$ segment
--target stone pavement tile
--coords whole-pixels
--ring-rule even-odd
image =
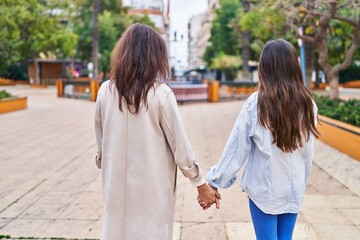
[[[298,214],[296,222],[298,224],[305,224],[309,222],[305,219],[305,218],[301,212],[299,213]]]
[[[39,198],[38,202],[41,203],[55,203],[53,202],[60,203],[69,203],[74,202],[75,199],[79,196],[80,192],[75,193],[73,192],[55,191],[49,191],[45,193],[44,193],[41,198]]]
[[[349,208],[343,209],[345,208],[338,208],[337,210],[344,216],[354,225],[360,225],[360,209],[360,205],[358,205],[359,208],[353,209]]]
[[[73,203],[64,211],[62,212],[58,218],[59,219],[90,220],[99,220],[102,214],[103,209],[101,205],[97,204],[77,203]]]
[[[97,204],[102,206],[103,204],[102,194],[101,192],[89,191],[83,191],[74,199],[73,203],[84,203],[93,204]]]
[[[19,190],[19,191],[11,189],[12,190],[6,190],[4,189],[1,195],[0,202],[0,203],[6,204],[6,206],[22,197],[23,195],[27,193],[27,191],[25,190]],[[1,204],[0,205],[0,212],[3,209]]]
[[[88,235],[94,231],[93,229],[94,223],[97,221],[83,220],[65,220],[57,219],[46,229],[42,235],[42,237],[51,238],[69,238],[74,239],[72,238],[82,239],[87,238]]]
[[[302,208],[330,208],[331,206],[329,201],[327,201],[325,197],[321,195],[319,195],[305,194],[304,200]]]
[[[225,225],[224,223],[220,222],[204,223],[192,222],[188,222],[184,223],[184,221],[181,226],[181,239],[186,240],[227,240]]]
[[[196,207],[188,207],[183,210],[183,212],[181,220],[183,222],[205,222],[210,223],[217,222],[221,222],[223,221],[222,217],[221,212],[214,207],[213,206],[210,208],[206,210],[204,210],[198,206]]]
[[[315,142],[314,163],[322,169],[331,176],[344,185],[350,190],[360,196],[360,179],[359,175],[360,169],[360,162],[346,155],[318,140],[316,140]]]
[[[301,211],[304,217],[309,223],[314,224],[325,224],[344,225],[351,224],[349,220],[348,220],[340,213],[335,209],[331,208],[314,208],[304,207]]]
[[[173,240],[180,240],[181,238],[181,223],[179,222],[174,222],[173,229]]]
[[[2,228],[9,223],[12,219],[0,218],[0,232]]]
[[[9,235],[14,238],[25,237],[29,238],[32,237],[37,237],[39,238],[45,236],[43,235],[45,231],[54,221],[55,220],[51,220],[29,219],[14,219],[4,227],[0,229],[0,234],[3,235]]]
[[[227,222],[225,223],[226,229],[227,239],[230,240],[236,240],[243,239],[250,240],[254,240],[256,239],[255,232],[253,226],[254,225],[250,222]]]
[[[51,190],[54,191],[60,191],[78,193],[76,192],[82,191],[87,187],[88,183],[89,182],[84,181],[78,182],[80,181],[64,180],[59,180],[61,181],[57,182]]]
[[[348,196],[336,195],[332,195],[330,196],[326,196],[326,200],[330,203],[332,207],[337,208],[352,208],[357,207],[355,208],[360,208],[360,197],[355,195],[356,196]]]
[[[251,220],[249,208],[249,201],[246,193],[242,192],[240,188],[236,182],[233,186],[228,189],[219,189],[222,198],[221,202],[221,206],[219,210],[222,216],[225,221],[238,222],[243,221],[248,222]]]
[[[319,238],[315,230],[310,224],[298,223],[295,226],[294,232],[293,235],[293,239],[300,240],[315,240],[319,239]]]
[[[86,238],[95,239],[99,239],[101,234],[102,221],[101,220],[97,220],[97,221],[92,222],[88,227],[89,230],[87,235]]]
[[[2,212],[0,212],[0,217],[3,218],[15,218],[22,214],[23,212],[31,206],[33,205],[33,202],[18,202],[11,205],[9,205],[2,210]],[[0,205],[2,205],[1,203],[0,201]]]
[[[334,240],[355,240],[360,239],[360,230],[354,226],[352,225],[348,225],[328,224],[322,224],[314,223],[316,224],[312,224],[312,225],[319,236],[319,239]]]
[[[319,194],[318,190],[315,188],[310,184],[309,183],[306,187],[306,189],[305,194],[314,195],[315,195]]]
[[[20,215],[19,214],[19,218],[28,219],[55,219],[59,217],[62,212],[66,210],[69,206],[69,204],[60,203],[56,203],[55,202],[51,203],[35,203],[32,205],[27,209]]]
[[[0,217],[5,217],[6,214],[10,213],[8,209],[10,209],[10,211],[14,211],[16,212],[20,210],[18,209],[24,208],[20,206],[28,206],[35,202],[41,197],[43,193],[38,191],[29,191],[25,192],[13,191],[16,193],[10,193],[0,200]],[[6,213],[4,216],[4,212],[6,212]],[[14,210],[17,209],[19,210]]]
[[[319,168],[315,163],[312,168],[311,173],[309,180],[309,186],[315,189],[317,194],[326,195],[331,195],[335,194],[342,195],[353,195],[354,193],[344,187],[344,185],[330,175],[326,173],[323,169]]]
[[[94,192],[94,191],[98,192],[102,192],[101,179],[100,171],[98,175],[92,182],[91,180],[90,184],[83,190],[85,191],[89,191]]]

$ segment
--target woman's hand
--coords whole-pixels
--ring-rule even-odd
[[[208,209],[213,203],[216,203],[216,208],[219,209],[220,207],[220,202],[221,196],[218,192],[217,189],[212,187],[207,184],[203,184],[203,185],[197,187],[198,189],[198,197],[197,199],[200,205],[203,209],[204,210]]]

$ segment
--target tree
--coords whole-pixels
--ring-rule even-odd
[[[250,48],[249,44],[250,36],[250,31],[248,30],[244,31],[243,30],[242,43],[242,50],[243,74],[243,78],[245,79],[249,79],[249,65],[248,63],[250,55]],[[246,13],[250,11],[250,1],[248,0],[243,0],[243,8],[245,13]]]
[[[100,11],[100,0],[93,0],[93,22],[92,41],[92,53],[93,73],[93,78],[96,79],[97,79],[98,71],[98,44],[99,46],[98,37],[98,31],[99,33],[98,24],[98,18]]]
[[[250,59],[258,60],[263,47],[266,42],[272,39],[277,38],[282,38],[294,44],[297,44],[296,39],[290,28],[286,26],[286,15],[283,9],[275,8],[271,6],[273,5],[266,4],[262,1],[253,1],[250,11],[246,12],[242,9],[239,9],[237,15],[236,20],[238,21],[239,29],[242,31],[250,31],[250,48],[251,50],[250,55]]]
[[[111,53],[116,43],[128,26],[136,22],[146,24],[155,27],[147,15],[140,16],[130,15],[128,13],[128,9],[121,4],[121,0],[100,0],[101,9],[100,9],[98,22],[98,37],[99,41],[98,50],[100,58],[99,63],[100,63],[99,70],[103,72],[103,77],[106,77],[110,69],[110,59]],[[88,61],[91,59],[92,45],[92,26],[91,21],[93,12],[92,11],[92,0],[82,0],[77,3],[80,10],[77,15],[77,20],[75,23],[75,31],[79,36],[77,48],[77,56],[82,59]]]
[[[39,53],[50,51],[56,54],[57,57],[66,57],[74,54],[77,41],[77,36],[72,30],[68,23],[74,10],[70,0],[59,1],[17,0],[10,1],[4,0],[0,0],[0,13],[1,17],[0,26],[0,75],[6,72],[10,64],[27,60],[31,58],[36,59]]]
[[[241,5],[238,0],[220,0],[221,9],[216,10],[216,15],[212,23],[211,36],[209,40],[209,44],[203,57],[208,66],[212,66],[212,60],[222,54],[237,56],[241,53],[241,41],[239,41],[240,37],[233,27],[233,21]]]
[[[222,71],[222,81],[224,81],[227,79],[231,79],[231,80],[235,78],[237,73],[237,69],[241,66],[242,62],[241,58],[237,56],[233,56],[224,54],[220,54],[220,55],[212,60],[212,64],[211,67],[214,68],[218,69]]]
[[[357,52],[360,41],[360,19],[358,14],[359,4],[355,1],[347,1],[325,0],[316,3],[313,8],[299,4],[298,1],[289,0],[287,1],[279,1],[282,7],[284,7],[288,12],[289,23],[295,32],[297,36],[305,41],[312,43],[317,49],[319,56],[318,62],[326,74],[330,84],[330,97],[333,99],[339,97],[339,91],[338,87],[339,81],[339,71],[346,69],[351,65],[352,59]],[[298,16],[310,16],[315,19],[315,24],[309,26],[314,32],[312,36],[306,35],[301,35],[298,31]],[[336,47],[339,49],[343,49],[341,60],[337,56],[337,61],[331,62],[332,58],[329,49],[335,43],[342,45]],[[346,35],[342,33],[341,44],[336,37],[334,39],[334,31],[341,31],[339,27],[335,26],[342,26],[349,30]]]

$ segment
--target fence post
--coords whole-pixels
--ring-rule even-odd
[[[210,81],[208,89],[208,100],[211,102],[218,102],[219,100],[219,82],[217,81]]]
[[[62,79],[58,79],[56,80],[57,96],[59,97],[63,97],[64,92],[63,89],[64,91]]]
[[[98,91],[100,87],[100,83],[99,82],[95,80],[91,80],[90,83],[90,100],[92,101],[96,101]]]

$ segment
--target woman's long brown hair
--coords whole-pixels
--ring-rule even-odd
[[[258,109],[259,122],[263,127],[267,128],[271,131],[273,138],[273,143],[284,152],[292,152],[303,146],[303,140],[308,141],[311,133],[317,137],[320,135],[315,124],[315,118],[313,108],[314,107],[311,93],[304,87],[303,82],[302,74],[295,49],[290,43],[281,39],[266,42],[260,57],[258,73],[259,74]]]
[[[148,108],[147,95],[149,91],[154,85],[155,81],[164,82],[168,81],[170,74],[166,44],[160,35],[153,29],[147,25],[139,24],[133,24],[125,32],[116,45],[112,53],[111,60],[111,83],[114,83],[119,95],[119,108],[122,112],[124,103],[129,111],[134,114],[138,113],[142,105]]]

